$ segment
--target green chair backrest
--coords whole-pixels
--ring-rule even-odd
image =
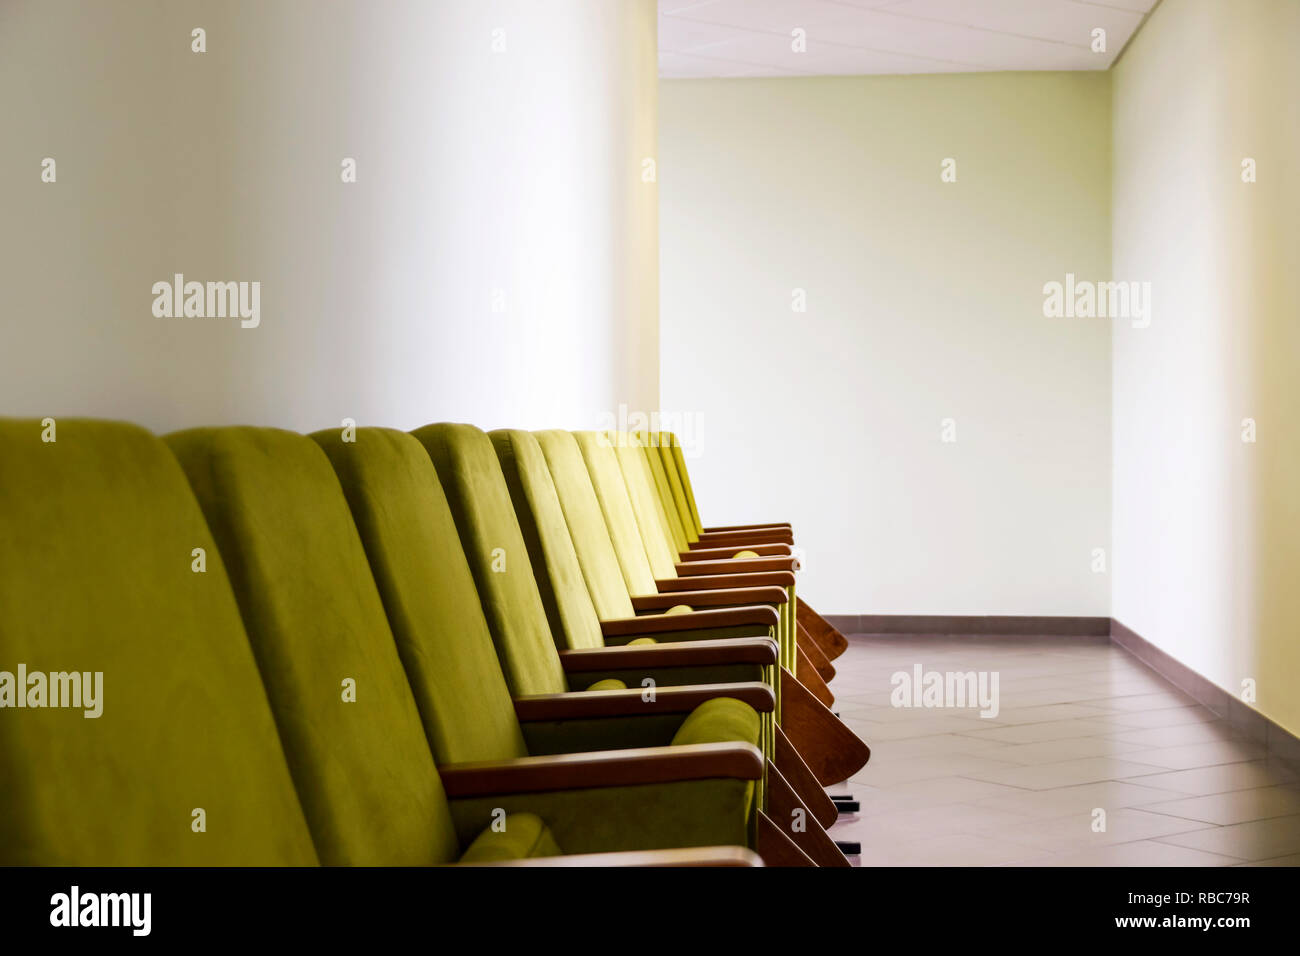
[[[650,432],[651,443],[647,449],[648,454],[657,455],[669,483],[673,507],[676,512],[688,542],[692,544],[698,542],[702,529],[698,525],[688,497],[683,474],[679,472],[675,452],[680,453],[680,448],[675,448],[677,440],[674,434],[667,432]]]
[[[423,446],[412,435],[392,429],[359,428],[353,441],[345,441],[339,429],[324,430],[310,435],[326,453],[344,489],[438,765],[528,756],[521,730],[449,507],[432,463]]]
[[[525,541],[552,633],[561,647],[571,649],[604,647],[600,624],[551,475],[537,440],[527,431],[504,429],[490,433]]]
[[[675,566],[679,556],[674,553],[662,506],[649,475],[649,469],[641,449],[633,444],[625,433],[612,433],[611,438],[641,535],[650,565],[656,579],[668,579],[676,576]]]
[[[682,554],[689,550],[691,541],[677,511],[668,477],[659,454],[659,449],[651,444],[652,438],[646,433],[634,433],[631,437],[638,446],[653,482],[651,489],[655,492],[660,511],[671,538],[671,544],[677,554]]]
[[[634,596],[657,594],[656,576],[651,566],[616,454],[607,432],[579,431],[573,434],[581,452],[603,513],[610,538],[616,552],[628,591]]]
[[[166,437],[189,478],[226,563],[321,860],[328,865],[422,865],[454,860],[459,852],[450,811],[384,609],[339,482],[321,448],[308,437],[276,429],[227,427],[189,430]]]
[[[665,465],[666,469],[670,458],[681,482],[685,505],[691,519],[685,524],[694,526],[697,536],[703,533],[704,529],[690,479],[689,472],[681,443],[672,432],[661,432],[660,448],[666,449]]]
[[[581,451],[574,436],[563,429],[534,432],[542,450],[558,496],[596,612],[602,621],[629,618],[635,613],[617,555],[594,487]]]
[[[48,443],[38,420],[0,420],[0,665],[9,675],[0,679],[0,865],[137,866],[313,865],[318,860],[261,679],[216,545],[183,473],[162,441],[137,426],[103,421],[59,420]],[[19,693],[30,706],[36,673],[42,675],[42,706],[11,711]],[[79,681],[80,707],[53,706],[56,688],[62,705],[74,688],[73,673]],[[20,664],[29,676],[20,686],[15,678]]]
[[[514,696],[561,693],[568,689],[521,528],[514,512],[509,491],[490,438],[475,426],[443,423],[425,426],[411,433],[424,445],[435,467],[453,515],[462,546],[471,569],[508,686]]]

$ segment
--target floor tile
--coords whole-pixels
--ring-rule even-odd
[[[1131,782],[1106,780],[1099,782],[1058,788],[1010,793],[1001,792],[975,801],[977,805],[1038,817],[1053,817],[1088,811],[1095,807],[1116,808],[1135,806],[1145,807],[1151,802],[1168,801],[1171,795],[1168,791],[1147,787]]]
[[[1170,769],[1187,769],[1254,760],[1263,756],[1264,748],[1259,744],[1242,740],[1195,744],[1147,750],[1134,751],[1126,755],[1128,759]]]
[[[1045,741],[1067,739],[1073,737],[1100,736],[1113,732],[1112,726],[1089,719],[1070,719],[992,728],[958,728],[955,732],[962,732],[1008,743],[1031,743]]]
[[[1124,759],[1105,757],[1093,757],[1007,769],[978,772],[970,774],[973,779],[1036,790],[1042,790],[1108,780],[1126,779],[1159,772],[1159,767]]]
[[[1142,785],[1162,789],[1168,789],[1190,794],[1200,795],[1264,787],[1297,781],[1296,773],[1277,761],[1256,760],[1247,762],[1231,763],[1145,776],[1139,781]]]
[[[1273,787],[1239,790],[1162,802],[1144,804],[1143,809],[1152,812],[1167,814],[1191,820],[1198,820],[1221,825],[1227,825],[1300,813],[1300,788],[1292,786]]]
[[[1211,867],[1237,865],[1239,861],[1234,858],[1185,847],[1146,840],[1087,848],[1083,850],[1054,856],[1038,864],[1055,867]]]
[[[1246,860],[1262,860],[1300,852],[1300,814],[1200,830],[1157,838],[1162,842],[1197,849]]]
[[[1215,825],[1149,812],[1141,809],[1096,807],[1082,809],[1066,816],[1037,819],[1030,823],[1020,823],[983,835],[996,836],[1056,853],[1074,852],[1106,845],[1126,843],[1209,828]]]
[[[1222,720],[1216,721],[1193,722],[1117,732],[1112,737],[1118,742],[1144,744],[1150,748],[1174,747],[1202,743],[1221,742],[1240,738],[1240,732]]]

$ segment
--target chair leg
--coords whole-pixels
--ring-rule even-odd
[[[779,828],[761,810],[758,814],[757,841],[756,851],[768,867],[812,867],[816,866],[812,859],[806,854]]]
[[[809,634],[821,647],[828,659],[832,660],[839,656],[847,649],[848,643],[844,635],[831,625],[802,598],[797,601],[796,613],[798,622],[806,628]]]
[[[783,667],[781,673],[782,717],[780,726],[821,785],[827,786],[849,779],[866,765],[870,757],[870,748]]]
[[[840,807],[827,793],[782,730],[776,726],[774,764],[793,789],[801,802],[823,828],[828,828],[838,819]]]
[[[850,863],[819,823],[799,800],[793,789],[776,768],[769,762],[767,782],[767,812],[771,821],[775,824],[783,826],[792,841],[820,867],[849,867]]]

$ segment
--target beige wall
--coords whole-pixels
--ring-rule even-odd
[[[0,218],[0,284],[6,297],[0,332],[0,415],[110,415],[165,429],[201,423],[254,422],[308,429],[355,420],[408,427],[443,418],[487,425],[593,427],[622,402],[654,409],[658,392],[656,185],[641,182],[641,160],[656,153],[656,17],[654,0],[495,0],[357,2],[280,0],[103,3],[96,0],[11,0],[0,5]],[[190,279],[261,281],[261,325],[243,330],[235,320],[154,318],[152,284],[178,272]],[[340,183],[342,158],[357,159],[358,182]],[[192,28],[207,29],[207,53],[191,53]],[[41,183],[41,161],[56,159],[57,183]],[[491,49],[497,28],[504,30],[505,53]],[[505,312],[493,311],[494,289],[504,292]]]
[[[1114,617],[1231,693],[1241,694],[1243,679],[1257,681],[1258,709],[1293,732],[1300,732],[1300,434],[1300,309],[1295,291],[1300,262],[1300,4],[1289,0],[1164,0],[1114,69],[1114,266],[1116,274],[1150,280],[1157,305],[1149,329],[1115,328],[1114,343]],[[1256,159],[1257,183],[1242,183],[1242,159]],[[1256,420],[1257,442],[1242,442],[1244,418]]]
[[[689,417],[700,451],[692,472],[708,524],[777,518],[794,522],[808,561],[799,586],[821,612],[1106,615],[1110,575],[1092,570],[1093,548],[1110,548],[1109,325],[1104,319],[1045,319],[1043,285],[1071,273],[1099,281],[1110,274],[1110,82],[1108,74],[1023,73],[927,76],[663,82],[660,94],[662,404],[666,413]],[[941,161],[957,160],[957,182],[940,182]],[[806,290],[807,312],[792,311],[793,289]],[[954,419],[957,442],[942,442],[942,422]]]

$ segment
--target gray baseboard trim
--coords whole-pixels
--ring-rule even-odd
[[[879,615],[858,614],[854,615],[827,615],[825,619],[844,634],[926,635],[931,634],[985,636],[1059,636],[1094,637],[1109,640],[1111,620],[1107,617],[1038,616]]]
[[[1176,687],[1222,718],[1248,738],[1264,746],[1267,758],[1281,760],[1300,768],[1300,739],[1232,694],[1221,688],[1153,644],[1119,621],[1111,618],[1111,640]]]

